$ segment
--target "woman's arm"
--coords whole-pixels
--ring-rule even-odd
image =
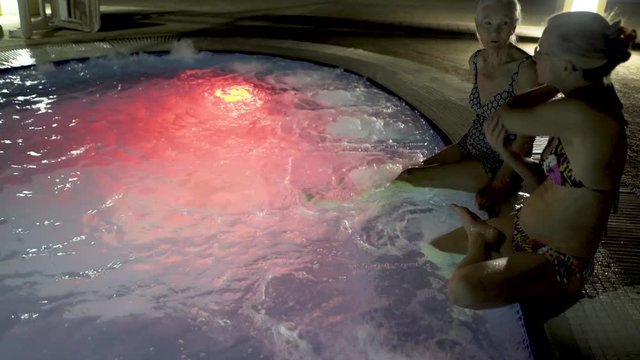
[[[517,81],[515,84],[515,94],[518,95],[539,87],[544,84],[539,83],[535,61],[531,58],[526,61],[520,65]]]
[[[542,167],[538,162],[531,159],[532,158],[525,157],[518,153],[509,151],[509,154],[505,156],[505,162],[509,164],[520,176],[525,182],[532,184],[537,187],[543,183],[546,178],[546,175]]]
[[[593,111],[584,103],[576,99],[562,98],[530,107],[526,107],[520,100],[514,104],[508,103],[496,111],[487,122],[487,126],[493,123],[498,123],[510,133],[531,136],[550,136],[564,138],[574,138],[582,136],[591,131],[594,125]]]
[[[521,109],[528,108],[545,103],[557,96],[561,92],[555,88],[548,85],[542,85],[532,88],[525,92],[518,94],[513,97],[507,102],[507,106],[513,109]]]
[[[512,146],[507,143],[507,131],[499,122],[491,121],[485,125],[485,134],[489,143],[502,157],[506,165],[511,167],[514,171],[518,173],[523,180],[538,186],[544,181],[545,175],[540,165],[528,157],[531,151],[532,141],[530,137],[524,137]],[[529,149],[524,151],[525,146]]]
[[[561,92],[553,87],[539,83],[537,74],[536,63],[531,58],[523,64],[519,70],[519,76],[516,85],[516,95],[509,100],[508,104],[515,108],[526,108],[545,103],[557,96]],[[491,186],[512,192],[519,187],[522,181],[517,172],[506,162],[496,176]],[[521,155],[517,157],[525,161],[531,157],[535,138],[536,137],[519,135],[513,143],[510,148]]]
[[[514,168],[510,162],[505,161],[503,165],[492,182],[493,186],[506,190],[512,190],[518,187],[522,181],[522,179]],[[512,161],[518,161],[517,158],[526,159],[530,157],[533,149],[534,137],[524,136],[517,136],[514,142],[504,150],[508,150],[514,154],[508,154],[512,159]],[[504,137],[508,136],[505,132]]]
[[[471,78],[470,79],[472,83],[475,81],[476,71],[476,65],[473,63],[477,60],[475,60],[479,54],[482,50],[477,50],[469,57],[468,62],[468,64],[469,74]]]
[[[475,198],[478,208],[488,213],[489,217],[495,217],[499,215],[501,206],[505,201],[507,199],[515,194],[520,187],[521,178],[520,178],[510,165],[504,164],[498,171],[496,175],[489,184],[477,191]]]
[[[479,190],[476,194],[476,203],[480,209],[490,214],[497,214],[500,209],[500,205],[508,198],[516,194],[521,187],[522,178],[518,172],[513,167],[511,162],[505,161],[490,184]],[[519,155],[524,160],[531,155],[534,139],[533,137],[518,136],[515,141],[511,144],[510,149]]]

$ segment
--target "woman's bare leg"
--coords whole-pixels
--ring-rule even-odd
[[[408,169],[402,172],[396,179],[398,181],[403,181],[419,187],[445,188],[470,192],[474,193],[489,183],[490,179],[479,162],[474,160],[463,160],[458,162],[447,164],[433,165]]]
[[[447,188],[465,191],[474,192],[489,183],[490,179],[486,174],[479,161],[472,160],[465,158],[459,145],[455,144],[447,147],[443,150],[431,157],[423,161],[420,166],[415,167],[404,170],[395,180],[407,182],[415,186],[441,188]]]
[[[455,205],[450,206],[457,212],[463,223],[463,229],[467,236],[467,250],[465,258],[457,265],[456,270],[467,266],[468,265],[492,259],[492,251],[498,251],[505,241],[505,236],[503,232],[496,228],[486,223],[475,214],[466,208]]]
[[[440,251],[461,254],[467,254],[468,244],[468,235],[464,227],[460,227],[436,238],[429,243]],[[511,246],[513,227],[515,216],[514,212],[501,217],[488,219],[487,224],[501,231],[505,239],[505,241],[499,253],[504,254]]]
[[[421,166],[440,165],[449,164],[459,162],[466,159],[465,158],[459,145],[458,144],[454,144],[444,148],[443,150],[430,157],[426,159],[422,162]]]
[[[500,245],[504,240],[500,230],[490,225],[465,208],[455,207],[461,218],[468,236],[468,252],[465,258],[460,262],[449,281],[448,294],[453,303],[459,306],[474,309],[482,309],[503,306],[511,303],[540,300],[563,296],[569,293],[569,288],[573,287],[571,284],[564,286],[557,282],[553,265],[545,256],[534,253],[516,253],[511,256],[490,260],[491,251]],[[569,281],[573,283],[578,279],[574,278]]]

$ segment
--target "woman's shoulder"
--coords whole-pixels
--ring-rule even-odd
[[[516,50],[514,57],[515,68],[514,72],[517,73],[516,93],[521,93],[541,85],[538,80],[536,64],[531,55],[524,50],[516,46]]]
[[[514,44],[513,48],[512,55],[516,61],[532,60],[533,56],[528,52],[522,48]]]
[[[521,78],[530,80],[536,84],[540,85],[537,80],[537,75],[536,62],[531,59],[524,59],[518,66],[517,72],[518,71]]]
[[[481,48],[473,52],[470,56],[468,60],[469,66],[471,67],[477,60],[480,55],[486,49]]]
[[[535,62],[531,59],[524,59],[518,66],[516,70],[518,73],[518,80],[516,86],[517,93],[521,93],[537,87],[541,85],[538,79],[537,71]]]
[[[593,110],[590,105],[579,99],[562,95],[550,101],[539,105],[538,107],[545,109],[549,112],[555,112],[558,118],[564,118],[568,120],[574,118],[578,121],[593,116]]]
[[[616,123],[626,125],[622,110],[623,106],[615,90],[611,84],[592,84],[574,90],[566,95],[566,102],[580,111],[582,115],[602,119],[609,119]]]
[[[547,116],[557,122],[557,126],[562,127],[566,127],[572,130],[567,132],[569,137],[575,135],[579,136],[588,134],[598,137],[604,132],[615,131],[624,127],[624,121],[620,121],[617,115],[611,112],[604,111],[581,99],[570,97],[561,97],[539,106],[543,111],[540,115]]]

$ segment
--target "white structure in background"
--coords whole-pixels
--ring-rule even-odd
[[[596,12],[604,15],[607,0],[566,0],[565,2],[564,11],[587,11]]]
[[[17,14],[17,2],[14,0],[0,0],[0,16],[4,16]]]
[[[100,26],[100,9],[99,0],[17,0],[18,6],[18,13],[20,21],[20,29],[10,34],[15,37],[31,38],[34,31],[47,30],[59,27],[72,29],[89,32],[95,32],[99,30]],[[37,14],[35,18],[32,14]]]

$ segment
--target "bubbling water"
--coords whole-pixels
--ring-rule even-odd
[[[527,358],[519,337],[507,341],[490,333],[497,319],[521,331],[510,307],[498,316],[452,308],[446,297],[446,278],[451,265],[425,258],[421,250],[426,241],[458,225],[444,206],[452,201],[473,207],[472,195],[451,191],[415,188],[390,182],[399,172],[441,149],[443,144],[415,110],[354,74],[312,64],[263,56],[199,53],[182,43],[168,56],[141,55],[119,59],[100,59],[15,71],[0,80],[5,95],[0,101],[0,219],[0,295],[2,319],[0,349],[16,358],[101,358],[374,359]]]

